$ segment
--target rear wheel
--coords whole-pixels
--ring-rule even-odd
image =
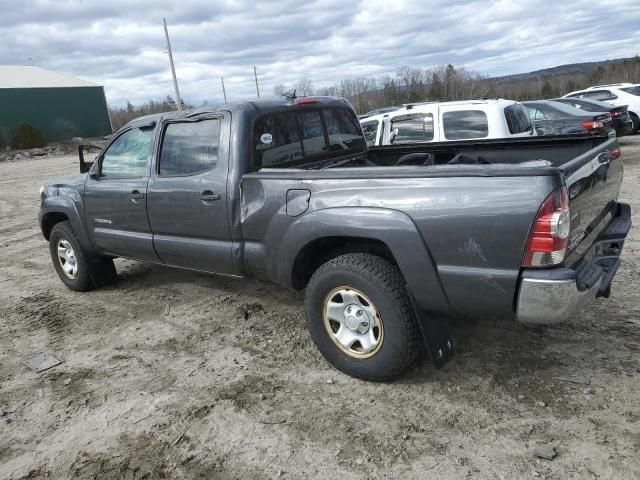
[[[415,359],[419,350],[419,332],[399,268],[386,260],[370,254],[354,253],[337,257],[322,265],[313,275],[307,287],[305,302],[306,316],[311,335],[319,350],[331,364],[348,375],[367,380],[380,381],[389,379],[402,373]]]

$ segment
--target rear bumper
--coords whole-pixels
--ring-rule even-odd
[[[516,317],[520,322],[530,324],[550,324],[563,322],[573,317],[585,306],[599,296],[609,297],[611,283],[620,263],[619,257],[625,240],[631,226],[631,212],[628,204],[616,204],[615,214],[609,223],[599,234],[587,255],[572,268],[561,267],[543,270],[526,269],[521,274],[516,305]]]

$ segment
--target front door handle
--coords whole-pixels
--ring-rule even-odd
[[[139,200],[143,199],[145,195],[138,190],[132,190],[129,195],[130,200],[131,198],[132,203],[138,203],[138,199]]]
[[[215,194],[211,191],[210,190],[206,190],[204,191],[203,191],[200,197],[200,199],[204,202],[211,202],[215,201],[220,200],[221,197],[220,194]]]

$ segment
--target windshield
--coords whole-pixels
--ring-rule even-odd
[[[313,162],[346,154],[359,153],[366,151],[366,145],[358,119],[351,110],[343,108],[312,109],[283,111],[262,116],[255,123],[253,133],[253,164],[255,168],[298,165],[309,162]]]
[[[567,104],[555,101],[549,101],[548,105],[553,108],[561,112],[571,116],[583,116],[586,114],[585,110],[577,108]]]
[[[620,90],[626,93],[628,93],[636,96],[640,96],[640,85],[637,86],[621,88],[620,89]]]

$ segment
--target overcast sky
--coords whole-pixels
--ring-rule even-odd
[[[182,98],[195,103],[222,99],[219,77],[224,76],[229,100],[255,97],[252,65],[257,66],[261,91],[271,96],[275,83],[292,83],[301,78],[310,78],[316,87],[332,85],[347,77],[393,74],[403,65],[428,67],[450,63],[493,76],[528,71],[561,64],[632,56],[640,53],[640,0],[534,1],[504,2],[405,0],[321,0],[317,1],[281,0],[268,2],[209,0],[108,0],[98,1],[0,0],[0,64],[31,64],[72,75],[104,85],[109,103],[121,106],[127,99],[135,103],[173,93],[161,17],[167,18]]]

